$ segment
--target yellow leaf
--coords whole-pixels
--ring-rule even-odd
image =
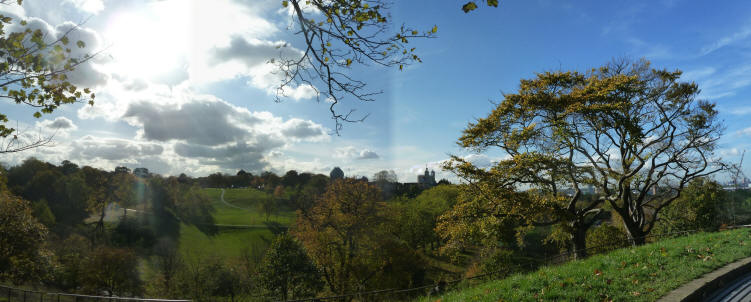
[[[346,65],[349,66],[351,65],[352,61],[351,59],[347,59],[346,61]]]
[[[288,1],[282,1],[282,6],[286,8],[288,5]]]
[[[433,27],[431,31],[432,33],[436,33],[437,31],[437,25]]]

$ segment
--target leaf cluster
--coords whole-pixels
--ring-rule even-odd
[[[61,105],[82,102],[93,105],[95,95],[90,89],[79,87],[70,81],[68,75],[80,65],[91,59],[92,55],[86,54],[81,57],[73,55],[73,50],[87,48],[84,41],[70,41],[69,34],[78,28],[74,27],[55,38],[52,34],[39,29],[32,29],[26,20],[15,20],[11,17],[0,14],[0,98],[4,98],[16,103],[26,105],[35,108],[34,117],[38,118],[45,114],[51,113]],[[19,143],[19,137],[13,134],[18,130],[6,125],[9,121],[9,117],[5,114],[0,113],[0,137],[5,138],[10,137],[11,142]],[[14,152],[27,149],[27,146],[10,144],[2,152]],[[28,144],[32,147],[46,143],[44,140]]]

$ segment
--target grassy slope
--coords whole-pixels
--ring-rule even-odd
[[[448,293],[440,297],[422,298],[421,301],[519,301],[555,300],[576,301],[653,301],[683,284],[734,261],[751,256],[751,228],[713,233],[705,233],[673,239],[669,239],[640,247],[623,249],[602,255],[597,255],[582,261],[576,261],[561,265],[543,268],[533,273],[515,275],[505,279],[490,281],[480,285]]]
[[[239,256],[243,249],[253,246],[267,246],[274,236],[267,228],[261,227],[242,229],[220,229],[219,233],[211,237],[201,233],[195,226],[181,225],[180,248],[183,253],[197,253],[225,258],[231,258]],[[266,218],[258,209],[258,199],[266,197],[266,193],[255,189],[226,189],[224,199],[231,204],[247,209],[240,209],[226,206],[220,201],[221,189],[204,189],[210,198],[215,201],[213,205],[216,211],[214,215],[216,224],[251,225],[262,225]],[[294,221],[295,213],[290,211],[282,211],[270,217],[269,221],[277,222],[283,225],[289,225]]]
[[[207,194],[215,201],[214,206],[216,211],[214,217],[217,224],[254,225],[261,224],[266,221],[265,216],[259,209],[259,200],[263,198],[268,198],[268,194],[259,190],[251,189],[225,189],[224,200],[231,204],[244,209],[240,209],[227,206],[220,201],[221,189],[206,189]],[[270,216],[269,221],[274,221],[284,225],[288,225],[295,221],[295,213],[281,208],[278,212]]]

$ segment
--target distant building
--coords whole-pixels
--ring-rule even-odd
[[[418,179],[417,181],[419,185],[425,188],[429,188],[437,185],[437,183],[435,179],[435,171],[429,171],[427,166],[423,175],[418,175]]]
[[[723,185],[723,189],[729,191],[733,191],[737,189],[741,190],[750,189],[751,189],[751,179],[744,177],[743,179],[738,181],[737,183],[732,181],[727,182]]]
[[[334,167],[330,173],[330,178],[332,181],[338,179],[343,179],[344,177],[344,172],[338,167]]]

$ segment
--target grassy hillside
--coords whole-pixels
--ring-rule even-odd
[[[213,215],[216,223],[222,225],[247,225],[252,227],[240,228],[233,228],[219,227],[219,233],[213,236],[209,236],[199,231],[195,226],[182,225],[180,233],[180,248],[182,253],[200,254],[228,258],[239,257],[243,250],[253,246],[265,248],[273,238],[275,234],[263,223],[270,222],[288,226],[294,221],[295,213],[285,209],[281,209],[266,221],[265,216],[259,209],[258,205],[260,198],[269,198],[268,194],[262,191],[253,189],[225,189],[224,200],[231,205],[227,205],[220,200],[221,189],[204,189],[210,198],[214,201],[213,205],[216,211]]]
[[[475,286],[470,286],[436,297],[423,297],[420,301],[536,301],[540,300],[559,301],[653,301],[683,284],[734,261],[751,256],[751,228],[713,233],[704,233],[662,241],[635,248],[628,248],[557,266],[545,267],[535,272],[515,275],[505,279],[491,281]]]
[[[221,194],[221,189],[205,189],[207,193],[214,201],[214,207],[216,211],[214,214],[214,218],[217,224],[250,225],[259,225],[266,222],[265,214],[259,210],[260,199],[272,197],[268,194],[262,191],[254,189],[225,189],[224,200],[232,206],[229,206],[221,202],[220,198]],[[277,212],[269,217],[269,221],[277,222],[284,225],[288,225],[295,221],[295,212],[288,209],[280,208]]]

